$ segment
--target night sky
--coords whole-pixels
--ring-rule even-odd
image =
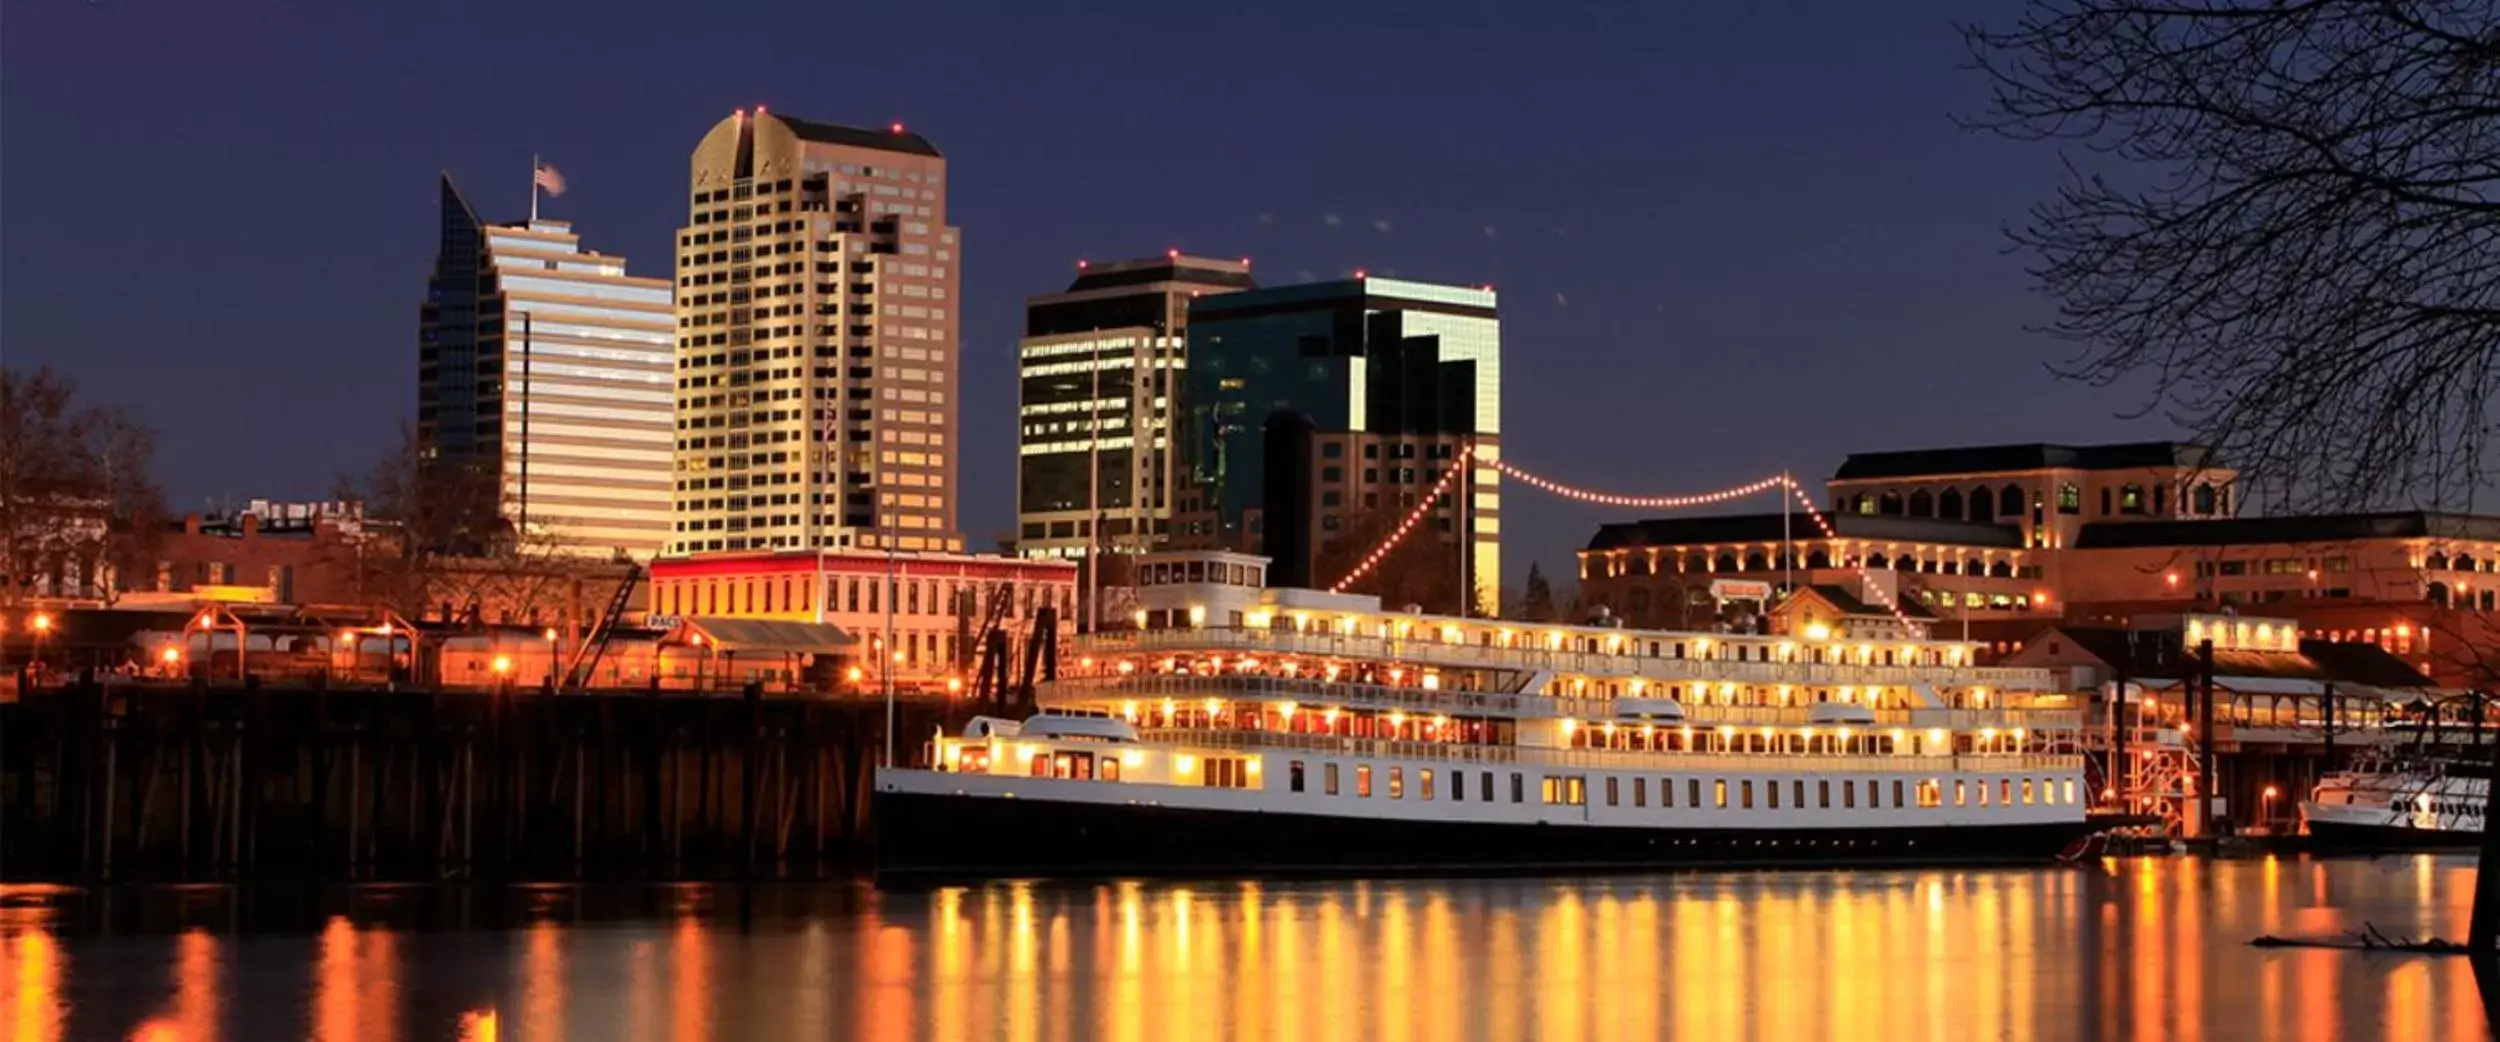
[[[314,498],[379,455],[414,408],[415,324],[434,245],[437,171],[449,170],[491,221],[522,217],[533,151],[562,168],[573,191],[544,208],[640,274],[667,277],[692,149],[705,129],[739,105],[870,127],[901,120],[945,150],[965,249],[964,530],[978,549],[1012,527],[1014,348],[1024,296],[1063,287],[1076,261],[1183,251],[1250,257],[1267,284],[1370,272],[1497,286],[1503,297],[1507,455],[1550,478],[1660,494],[1735,484],[1787,466],[1818,481],[1849,451],[1992,442],[2164,437],[2163,423],[2122,419],[2136,397],[2056,382],[2042,367],[2071,349],[2023,329],[2047,313],[1998,232],[2059,175],[2056,152],[1960,131],[1950,118],[1984,101],[1949,20],[2010,10],[2008,3],[1436,4],[811,3],[388,4],[15,0],[0,28],[0,359],[59,367],[161,430],[160,476],[177,510],[257,496]],[[1515,490],[1505,506],[1508,565],[1562,567],[1607,513]]]

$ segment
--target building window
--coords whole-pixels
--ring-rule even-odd
[[[2210,515],[2216,512],[2216,498],[2214,485],[2206,484],[2198,484],[2191,493],[2191,512],[2201,515]]]
[[[1912,517],[1934,517],[1934,497],[1927,491],[1922,489],[1911,492],[1907,501],[1908,515]]]
[[[2131,483],[2122,486],[2118,496],[2119,512],[2123,514],[2141,514],[2145,512],[2144,489],[2139,485]]]
[[[2057,510],[2061,514],[2073,515],[2081,513],[2081,493],[2079,488],[2071,483],[2063,483],[2058,490]]]

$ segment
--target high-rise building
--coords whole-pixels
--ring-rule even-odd
[[[1187,476],[1178,543],[1265,552],[1277,584],[1328,586],[1343,576],[1316,573],[1358,559],[1383,537],[1431,491],[1461,451],[1473,446],[1473,460],[1409,540],[1428,539],[1451,550],[1451,595],[1437,609],[1490,613],[1499,589],[1500,484],[1498,470],[1500,415],[1500,340],[1497,298],[1492,289],[1359,276],[1355,279],[1201,296],[1191,301],[1182,431]]]
[[[1019,344],[1018,554],[1029,557],[1082,558],[1091,546],[1110,552],[1151,550],[1169,535],[1178,474],[1172,424],[1181,375],[1186,371],[1186,328],[1191,298],[1254,288],[1247,261],[1203,258],[1172,253],[1149,259],[1081,266],[1065,291],[1028,298],[1025,335]]]
[[[629,277],[624,258],[584,250],[567,222],[543,219],[488,225],[446,175],[441,182],[440,247],[421,316],[418,432],[421,456],[429,467],[466,467],[498,484],[501,513],[520,537],[587,554],[650,556],[663,548],[669,525],[672,410],[671,289],[663,279]]]
[[[778,116],[758,110],[734,113],[711,129],[692,154],[688,223],[680,230],[677,272],[677,412],[672,553],[844,547],[959,552],[963,543],[957,527],[959,232],[947,224],[944,157],[924,138],[901,129],[866,130]]]

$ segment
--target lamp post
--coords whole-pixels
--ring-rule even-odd
[[[39,672],[45,668],[44,644],[53,626],[53,619],[48,613],[38,612],[32,616],[30,623],[33,633],[32,659],[31,664],[35,672]]]

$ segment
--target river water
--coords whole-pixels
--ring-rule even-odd
[[[161,888],[99,892],[0,886],[0,1040],[865,1039],[1003,1040],[1875,1039],[2479,1039],[2491,1037],[2472,967],[2457,958],[2248,947],[2257,934],[2331,936],[2369,923],[2389,935],[2461,937],[2471,898],[2472,859],[2404,856],[2369,860],[2118,859],[2065,868],[1682,874],[1528,879],[1011,883],[890,891],[862,884],[631,888]]]

